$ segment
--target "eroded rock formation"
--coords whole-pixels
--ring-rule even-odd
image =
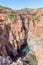
[[[34,54],[36,57],[38,63],[36,64],[39,65],[43,65],[43,9],[38,9],[40,10],[36,9],[37,10],[32,9],[34,10],[30,10],[15,12],[12,13],[17,15],[16,16],[15,18],[12,17],[13,18],[9,18],[7,15],[8,14],[9,14],[9,13],[10,12],[8,12],[7,11],[5,15],[5,11],[4,13],[0,12],[0,55],[3,57],[8,57],[8,55],[10,59],[13,60],[14,57],[15,60],[15,57],[19,55],[19,52],[22,56],[22,52],[20,52],[20,51],[23,46],[24,45],[28,45],[30,50],[29,53]],[[13,64],[16,65],[15,61]],[[11,10],[10,14],[12,12]],[[13,58],[12,57],[13,55]],[[10,17],[12,16],[10,15],[11,16]]]

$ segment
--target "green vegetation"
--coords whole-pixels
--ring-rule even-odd
[[[7,9],[12,10],[12,9],[7,7],[1,6],[0,5],[0,9]]]
[[[14,13],[15,10],[12,10],[11,8],[0,6],[0,9],[1,13]]]
[[[7,14],[9,18],[16,18],[16,15],[11,13],[9,14]]]
[[[40,15],[35,14],[33,15],[32,16],[32,20],[35,21],[35,20],[39,21]]]
[[[35,20],[37,16],[36,15],[35,13],[33,16],[32,14],[32,20]]]
[[[28,53],[26,56],[26,60],[30,62],[30,65],[37,65],[37,60],[35,55]]]

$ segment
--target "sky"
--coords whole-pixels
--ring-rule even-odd
[[[3,6],[11,8],[15,10],[26,8],[42,8],[43,6],[43,0],[0,0],[0,5]]]

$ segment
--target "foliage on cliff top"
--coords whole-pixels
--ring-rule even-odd
[[[11,13],[6,15],[10,18],[16,18],[16,15]]]

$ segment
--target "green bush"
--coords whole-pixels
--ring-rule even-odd
[[[17,16],[15,15],[11,13],[12,14],[8,14],[8,17],[11,18],[15,18]]]
[[[37,60],[35,55],[29,53],[28,55],[27,53],[26,60],[30,62],[30,64],[28,65],[37,65]]]

